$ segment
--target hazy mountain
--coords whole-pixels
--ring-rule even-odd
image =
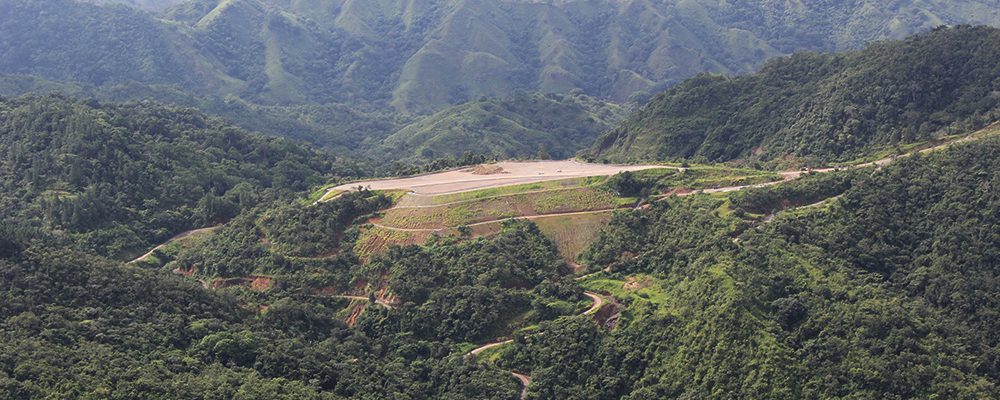
[[[626,108],[583,95],[537,94],[518,93],[508,98],[500,99],[483,99],[451,107],[406,126],[387,138],[371,152],[373,157],[394,159],[419,158],[459,157],[468,152],[500,155],[504,157],[518,157],[535,158],[541,153],[554,158],[567,158],[592,143],[600,133],[614,126],[625,117]]]
[[[945,23],[1000,23],[1000,2],[993,0],[941,2],[918,1],[744,2],[720,1],[582,0],[578,1],[350,0],[194,0],[170,9],[159,19],[123,7],[105,8],[63,0],[43,1],[3,0],[0,11],[0,72],[38,75],[51,79],[100,85],[134,81],[179,85],[186,90],[217,95],[234,94],[256,102],[283,104],[346,102],[426,113],[482,96],[505,96],[518,89],[560,93],[581,88],[586,94],[621,102],[634,94],[653,92],[700,72],[747,73],[769,58],[801,49],[828,50],[851,48],[872,40],[901,37]]]
[[[79,1],[90,2],[98,4],[122,4],[141,9],[155,12],[162,11],[182,3],[187,0],[81,0]]]
[[[955,28],[943,28],[904,41],[881,43],[860,51],[837,54],[801,54],[772,61],[756,74],[734,78],[707,75],[691,79],[657,96],[642,110],[602,137],[592,151],[600,157],[609,160],[686,158],[701,157],[716,161],[744,158],[767,160],[792,157],[825,160],[849,160],[861,155],[903,144],[930,139],[941,134],[966,131],[1000,119],[1000,29],[964,26]]]

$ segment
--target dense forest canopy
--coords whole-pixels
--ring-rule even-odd
[[[598,140],[592,152],[599,157],[609,160],[700,158],[712,161],[725,161],[737,159],[768,160],[796,158],[807,164],[828,161],[846,161],[894,147],[960,132],[968,132],[1000,119],[1000,29],[961,26],[940,29],[902,41],[879,43],[861,51],[835,54],[799,54],[769,62],[756,74],[733,78],[706,74],[687,81],[658,95],[644,108]]]
[[[357,176],[360,172],[355,166],[337,164],[332,156],[287,140],[254,135],[190,109],[169,108],[151,103],[107,104],[49,96],[0,99],[0,188],[3,192],[3,223],[8,229],[45,231],[95,253],[113,257],[130,256],[183,230],[221,223],[264,200],[301,191],[339,177]]]
[[[771,220],[742,217],[727,211],[725,198],[677,198],[654,204],[648,211],[618,214],[587,254],[593,269],[611,265],[613,272],[608,278],[640,283],[657,290],[620,290],[625,310],[619,327],[607,334],[586,320],[542,324],[540,333],[515,338],[515,346],[501,355],[498,363],[516,371],[532,371],[531,394],[537,398],[642,399],[746,396],[752,398],[994,398],[1000,395],[996,309],[1000,239],[1000,199],[998,195],[1000,140],[961,146],[932,156],[909,158],[878,171],[807,179],[838,180],[842,195],[827,208],[792,209]],[[808,194],[816,182],[802,181],[794,191],[775,185],[752,196],[761,199],[789,196],[790,204]]]

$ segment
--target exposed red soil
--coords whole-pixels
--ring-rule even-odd
[[[270,289],[273,285],[273,278],[264,276],[256,276],[252,278],[250,285],[250,289],[257,291],[266,291]]]
[[[358,318],[362,315],[368,304],[364,302],[357,302],[357,304],[353,304],[351,312],[345,320],[345,322],[349,327],[353,327],[356,323]]]

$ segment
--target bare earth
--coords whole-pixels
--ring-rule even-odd
[[[400,189],[409,190],[415,193],[432,195],[453,193],[488,188],[561,179],[595,176],[609,176],[620,172],[669,167],[653,165],[619,165],[583,163],[571,160],[554,161],[501,162],[493,165],[502,169],[503,173],[483,175],[474,173],[475,168],[469,168],[404,178],[366,181],[350,183],[331,188],[335,191],[348,191],[363,185],[372,190],[389,190]]]

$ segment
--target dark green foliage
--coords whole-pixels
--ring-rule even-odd
[[[851,183],[863,175],[872,173],[875,168],[868,168],[857,170],[848,170],[829,173],[815,173],[793,181],[777,185],[760,188],[753,188],[735,193],[732,197],[732,207],[739,211],[758,214],[766,214],[796,207],[813,204],[840,195],[851,187]]]
[[[255,222],[256,216],[252,213],[244,213],[229,222],[202,244],[192,249],[181,252],[177,259],[177,264],[185,269],[196,268],[198,274],[206,276],[241,277],[256,273],[261,274],[271,274],[281,272],[288,272],[294,267],[292,261],[282,255],[269,251],[262,241],[260,231]]]
[[[288,141],[253,135],[189,109],[177,109],[146,103],[110,105],[51,96],[0,100],[0,185],[5,195],[0,205],[11,224],[51,230],[89,250],[114,257],[134,255],[152,243],[159,243],[180,231],[223,222],[263,200],[324,183],[335,169],[346,176],[355,173],[347,168],[336,168],[330,156]]]
[[[643,212],[619,213],[587,255],[594,265],[610,265],[622,275],[645,273],[660,281],[666,304],[652,305],[635,296],[621,299],[625,310],[619,328],[603,335],[590,323],[543,325],[543,333],[518,339],[515,348],[501,356],[502,364],[515,370],[532,371],[531,391],[541,398],[631,399],[729,397],[790,399],[809,398],[996,398],[1000,393],[996,308],[1000,238],[1000,198],[997,194],[1000,140],[987,139],[928,156],[903,159],[873,174],[869,171],[807,178],[787,190],[767,188],[772,194],[735,195],[769,205],[773,194],[801,199],[822,196],[822,181],[836,187],[851,179],[842,196],[827,210],[781,214],[771,222],[754,227],[732,214],[718,213],[724,199],[690,197],[667,200]]]
[[[558,276],[563,265],[555,250],[554,245],[540,233],[535,225],[527,222],[509,222],[498,236],[487,239],[482,238],[463,243],[438,245],[425,249],[414,246],[392,248],[388,254],[377,258],[366,268],[372,271],[388,273],[388,285],[408,306],[402,312],[385,315],[365,315],[359,323],[360,328],[374,335],[383,335],[389,332],[409,331],[426,338],[447,338],[459,341],[482,341],[498,336],[513,317],[526,312],[532,307],[537,308],[535,318],[545,313],[544,302],[532,302],[533,296],[548,301],[555,299],[572,300],[581,294],[578,286],[563,287],[560,291],[552,281]],[[568,298],[556,297],[565,291],[573,294]]]
[[[260,229],[274,251],[282,254],[294,256],[315,256],[335,251],[339,246],[341,237],[346,228],[353,224],[357,218],[392,206],[392,198],[383,194],[376,194],[365,190],[345,193],[333,201],[318,203],[308,207],[293,203],[275,207],[265,212],[259,223]]]
[[[634,172],[626,171],[610,177],[605,185],[621,197],[633,197],[644,196],[648,194],[655,184],[654,181],[637,177]]]
[[[287,399],[393,398],[514,399],[520,390],[504,371],[473,364],[458,357],[447,357],[453,349],[442,344],[399,337],[371,338],[347,327],[333,317],[337,310],[319,302],[288,298],[277,300],[264,315],[249,310],[231,293],[207,291],[188,279],[123,266],[81,253],[32,249],[16,260],[0,259],[0,397],[11,399],[48,397],[71,398],[124,398],[169,399],[180,398]]]
[[[556,276],[563,263],[558,257],[553,244],[540,233],[534,224],[517,222],[506,223],[503,233],[489,240],[479,239],[457,245],[422,249],[414,246],[392,249],[388,254],[373,261],[371,269],[389,271],[391,288],[405,300],[420,303],[426,300],[429,293],[442,287],[470,285],[501,286],[516,288],[533,287],[547,278]]]
[[[945,133],[967,132],[1000,119],[1000,98],[996,94],[1000,86],[1000,29],[960,26],[952,28],[943,28],[899,42],[878,43],[862,51],[839,54],[801,54],[768,62],[757,74],[734,78],[704,75],[689,80],[657,96],[641,111],[600,139],[593,150],[599,157],[610,160],[691,158],[699,156],[714,162],[739,159],[770,160],[798,157],[800,164],[835,160],[846,161],[898,145],[928,140]]]

